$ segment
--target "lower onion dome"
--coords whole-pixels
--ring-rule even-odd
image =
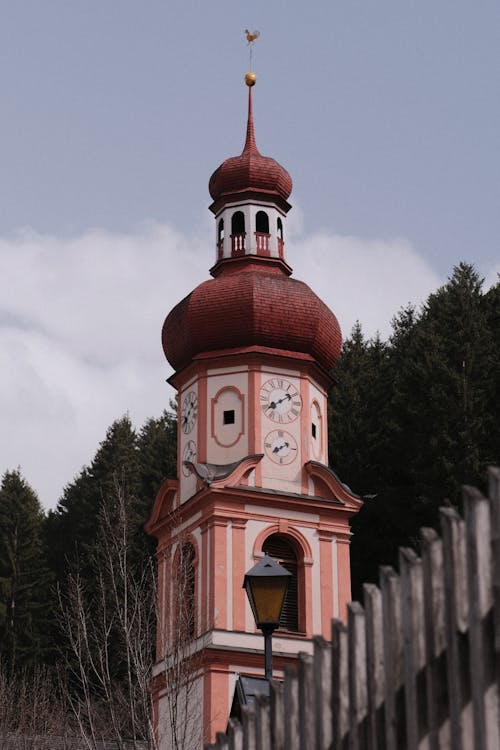
[[[214,279],[205,281],[173,308],[165,320],[162,333],[162,342],[166,358],[175,370],[183,369],[198,353],[252,346],[259,346],[311,355],[321,367],[328,371],[335,365],[340,353],[342,341],[340,327],[336,318],[330,310],[305,283],[288,277],[281,269],[263,267],[250,260],[237,268],[228,267]]]

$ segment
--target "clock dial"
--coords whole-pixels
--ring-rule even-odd
[[[189,391],[182,401],[181,414],[181,427],[184,434],[189,434],[192,430],[196,422],[197,414],[197,396],[193,391]]]
[[[264,442],[265,451],[268,457],[274,462],[278,464],[287,465],[294,461],[297,455],[297,444],[293,436],[287,432],[282,430],[274,430],[267,435]]]
[[[302,405],[302,401],[299,393],[295,386],[287,380],[277,377],[268,380],[263,384],[260,390],[260,401],[263,412],[268,418],[275,422],[282,424],[286,424],[294,421],[299,416]]]
[[[193,462],[196,461],[197,451],[196,443],[192,440],[188,440],[184,448],[182,456],[183,461],[182,464],[182,471],[184,476],[188,477],[191,473],[188,467],[184,466],[184,462],[187,461]]]

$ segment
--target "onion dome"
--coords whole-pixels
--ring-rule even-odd
[[[175,370],[183,369],[197,354],[253,346],[269,348],[276,352],[283,351],[309,355],[327,372],[334,366],[339,356],[342,342],[340,327],[334,314],[305,283],[291,278],[280,267],[267,267],[249,259],[235,266],[228,265],[216,278],[203,282],[171,311],[163,325],[162,340],[165,356]]]
[[[215,171],[212,175],[209,182],[209,191],[215,206],[220,200],[246,193],[253,193],[276,198],[280,201],[286,202],[292,190],[292,179],[288,172],[274,159],[261,155],[256,146],[253,117],[252,98],[252,87],[256,77],[248,80],[248,74],[246,80],[249,90],[247,131],[245,144],[241,155],[226,159]]]

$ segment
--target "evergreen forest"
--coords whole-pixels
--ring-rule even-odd
[[[148,742],[148,683],[154,645],[154,542],[142,530],[162,479],[176,476],[176,419],[169,410],[135,430],[128,416],[118,418],[108,429],[92,460],[65,488],[54,510],[44,513],[34,489],[24,479],[21,469],[5,468],[0,487],[0,736],[4,733],[82,733],[91,739],[126,737]],[[365,499],[360,513],[353,519],[351,555],[353,598],[361,598],[363,582],[377,582],[379,565],[397,565],[398,546],[410,546],[419,552],[421,526],[439,527],[439,508],[445,504],[461,508],[461,485],[470,483],[484,490],[487,465],[500,464],[500,283],[486,290],[474,267],[460,263],[444,286],[435,291],[419,309],[410,306],[395,313],[390,339],[366,338],[359,323],[345,339],[329,400],[329,453],[331,467],[350,488]]]

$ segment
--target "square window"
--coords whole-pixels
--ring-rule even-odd
[[[317,429],[316,424],[312,423],[311,425],[312,431],[312,435],[313,439],[316,439],[317,433]]]
[[[235,424],[235,411],[233,410],[225,410],[223,413],[223,423],[224,425]]]

